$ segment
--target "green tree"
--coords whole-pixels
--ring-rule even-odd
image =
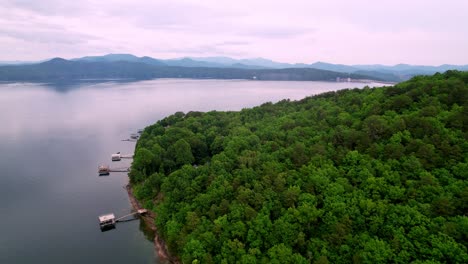
[[[167,151],[167,155],[175,161],[175,165],[177,166],[181,166],[187,164],[191,164],[195,161],[194,157],[192,153],[190,144],[185,140],[183,139],[179,139],[179,140],[169,147]]]

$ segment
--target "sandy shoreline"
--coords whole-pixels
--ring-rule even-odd
[[[167,246],[164,241],[159,235],[157,231],[157,227],[155,225],[154,221],[156,216],[153,211],[148,210],[148,213],[144,216],[140,216],[148,227],[155,232],[154,243],[156,251],[160,259],[164,263],[172,263],[177,264],[181,262],[178,259],[170,255],[168,251]],[[143,209],[140,203],[133,194],[133,192],[130,183],[125,186],[127,191],[130,202],[134,210]]]

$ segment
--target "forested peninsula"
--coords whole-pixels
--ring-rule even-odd
[[[449,71],[435,76],[419,76],[391,87],[341,90],[309,97],[299,101],[285,100],[235,112],[178,112],[146,128],[139,139],[129,177],[135,194],[144,205],[156,213],[156,224],[171,253],[185,263],[468,263],[468,183],[468,72]]]

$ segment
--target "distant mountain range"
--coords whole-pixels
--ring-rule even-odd
[[[309,68],[262,69],[250,69],[221,67],[169,66],[144,57],[134,61],[122,60],[111,60],[99,58],[90,58],[74,60],[66,60],[61,58],[57,58],[44,62],[36,64],[31,64],[0,66],[0,81],[26,81],[49,82],[79,80],[102,79],[123,79],[142,80],[158,78],[183,78],[206,79],[243,79],[266,80],[297,81],[334,81],[338,78],[366,79],[370,80],[385,81],[381,79],[375,79],[366,75],[342,73],[324,70]]]
[[[189,57],[177,59],[166,59],[168,60],[157,59],[145,56],[146,57],[139,57],[129,54],[110,54],[102,56],[88,56],[80,58],[72,59],[74,61],[103,62],[114,62],[119,61],[136,62],[140,62],[153,65],[164,66],[194,67],[226,68],[256,69],[279,68],[290,68],[288,67],[266,67],[261,65],[261,63],[256,64],[252,63],[243,63],[244,60],[237,60],[225,57],[212,57],[204,59],[202,58],[189,58]]]
[[[413,76],[423,74],[428,75],[453,69],[464,71],[468,70],[468,65],[451,65],[429,66],[401,64],[392,66],[380,65],[348,65],[319,62],[308,64],[295,64],[283,63],[261,58],[245,59],[235,59],[227,57],[189,57],[177,59],[157,59],[145,56],[139,57],[129,54],[109,54],[102,56],[89,56],[68,60],[58,58],[43,62],[0,62],[0,80],[15,80],[22,79],[29,80],[57,78],[130,78],[140,79],[157,78],[213,78],[230,79],[234,78],[247,79],[255,78],[260,79],[297,80],[335,80],[337,76],[341,78],[366,79],[381,81],[398,82],[409,79]],[[64,68],[54,69],[59,65]],[[91,68],[95,72],[90,72]]]

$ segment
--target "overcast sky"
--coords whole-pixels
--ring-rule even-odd
[[[468,64],[468,0],[462,0],[342,0],[230,0],[169,0],[165,1],[145,0],[15,0],[0,0],[0,61],[21,60],[36,60],[55,57],[72,58],[90,55],[101,55],[109,53],[130,53],[140,56],[149,56],[157,58],[171,58],[189,56],[227,56],[237,58],[263,57],[278,61],[311,63],[317,61],[351,64],[393,64],[402,63],[436,65],[447,63],[452,64]]]

